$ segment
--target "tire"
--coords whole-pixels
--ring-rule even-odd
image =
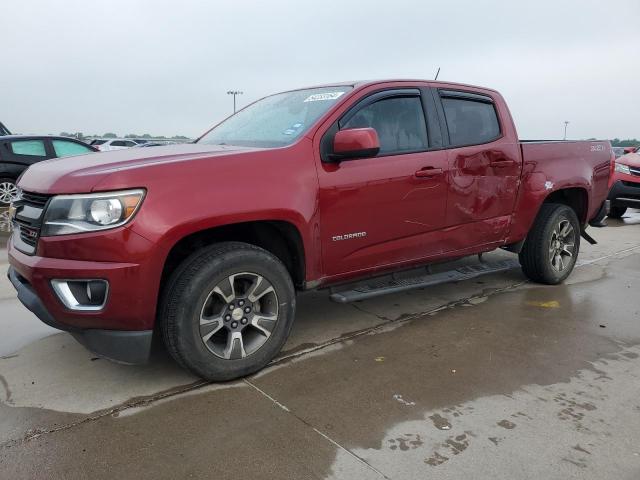
[[[608,215],[610,218],[617,219],[621,219],[627,211],[627,207],[620,207],[612,206]]]
[[[16,199],[17,193],[16,180],[12,178],[6,177],[0,177],[0,206],[8,206],[12,201]]]
[[[226,381],[254,373],[269,363],[281,349],[289,335],[295,314],[295,290],[289,274],[282,262],[270,253],[253,245],[236,242],[224,242],[199,250],[182,262],[171,276],[164,291],[159,312],[159,324],[166,347],[174,359],[187,370],[209,381]]]
[[[519,255],[519,260],[525,275],[534,282],[552,285],[558,284],[565,280],[573,270],[579,253],[580,241],[580,225],[575,211],[566,205],[550,203],[543,205]]]

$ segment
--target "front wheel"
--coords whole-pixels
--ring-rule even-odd
[[[238,242],[224,242],[198,251],[184,261],[173,274],[165,289],[160,311],[160,326],[167,349],[179,364],[200,377],[213,381],[224,381],[247,375],[262,368],[278,354],[289,335],[295,314],[295,291],[288,271],[279,259],[261,248]]]
[[[526,276],[536,282],[553,285],[560,283],[566,279],[572,271],[575,265],[579,251],[580,243],[580,225],[575,211],[566,205],[549,203],[543,205],[519,255],[520,264]]]

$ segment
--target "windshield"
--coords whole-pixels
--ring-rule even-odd
[[[309,127],[334,105],[340,97],[352,88],[347,86],[299,90],[272,95],[254,103],[230,117],[201,138],[198,143],[218,145],[231,145],[268,148],[286,146],[292,143],[307,131]]]

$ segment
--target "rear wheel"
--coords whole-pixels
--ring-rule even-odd
[[[184,261],[172,276],[165,291],[160,311],[160,325],[167,348],[173,357],[185,368],[207,380],[218,381],[228,380],[250,374],[265,366],[280,351],[290,332],[295,312],[295,291],[290,277],[284,265],[273,254],[252,245],[235,242],[225,242],[200,250]]]
[[[0,206],[7,206],[18,198],[18,189],[16,185],[16,181],[11,178],[0,178]]]
[[[565,280],[573,270],[578,256],[580,243],[580,225],[575,211],[566,205],[549,203],[543,205],[533,227],[529,233],[519,257],[523,271],[527,277],[536,282],[547,284],[558,284]]]
[[[623,217],[627,210],[627,207],[620,207],[612,206],[608,215],[610,218],[619,219]]]

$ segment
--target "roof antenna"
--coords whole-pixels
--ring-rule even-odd
[[[439,66],[434,80],[437,80],[440,72],[440,68]]]

